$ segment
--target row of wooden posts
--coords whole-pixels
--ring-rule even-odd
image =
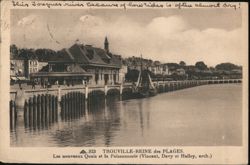
[[[23,111],[23,120],[25,128],[31,128],[36,129],[47,127],[53,123],[58,121],[58,100],[57,96],[47,95],[40,95],[31,97],[27,100],[25,100]],[[11,100],[10,103],[10,129],[12,130],[16,128],[18,111],[20,111],[16,106],[15,101]]]
[[[77,118],[79,118],[84,114],[85,104],[85,95],[83,93],[79,92],[71,92],[67,94],[63,96],[62,95],[61,102],[61,119],[64,120],[69,120]]]
[[[58,117],[59,113],[58,110],[59,102],[57,96],[47,94],[45,95],[40,95],[31,97],[27,100],[25,100],[23,112],[23,119],[25,128],[31,128],[36,129],[47,127],[53,123],[58,121]],[[85,96],[83,93],[77,92],[71,92],[61,97],[60,107],[61,113],[60,111],[61,119],[64,120],[69,120],[81,117],[84,113],[86,103],[85,102]],[[15,101],[11,100],[10,103],[10,128],[13,129],[16,127],[17,119],[17,113],[18,111],[15,104]],[[91,101],[89,104],[93,104]]]
[[[15,128],[16,126],[17,117],[17,113],[15,101],[11,100],[9,103],[9,109],[10,123],[10,128],[11,130]]]
[[[57,96],[49,95],[37,95],[39,96],[34,96],[25,101],[24,106],[24,121],[25,127],[32,127],[34,128],[45,127],[49,124],[54,123],[52,122],[57,122],[58,118],[58,100]]]
[[[71,92],[61,97],[61,119],[67,121],[65,120],[70,120],[82,117],[89,109],[90,112],[96,110],[100,108],[100,106],[105,106],[105,104],[103,104],[105,101],[105,97],[104,93],[96,91],[97,92],[93,92],[88,99],[89,100],[85,99],[85,95],[83,93],[79,92]],[[109,97],[108,101],[110,99]]]
[[[169,92],[182,89],[189,88],[201,85],[204,85],[208,83],[204,82],[199,82],[201,83],[195,82],[190,82],[188,83],[175,83],[165,84],[161,84],[157,85],[157,87],[158,93]]]

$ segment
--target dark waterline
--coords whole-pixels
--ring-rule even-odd
[[[11,146],[44,147],[50,146],[61,147],[72,146],[70,147],[93,146],[170,146],[225,146],[223,145],[233,146],[242,145],[242,84],[219,84],[217,85],[208,85],[191,88],[168,93],[163,93],[151,98],[118,101],[97,99],[95,103],[85,109],[81,117],[64,120],[59,117],[58,122],[41,129],[34,130],[20,125],[11,133]]]

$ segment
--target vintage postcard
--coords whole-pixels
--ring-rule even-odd
[[[7,0],[1,2],[1,70],[0,157],[0,162],[23,163],[51,163],[158,164],[248,164],[248,159],[248,42],[248,4],[244,2],[214,2],[116,1],[49,1]]]

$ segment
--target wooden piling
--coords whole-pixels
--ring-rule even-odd
[[[75,106],[76,102],[75,104],[76,99],[75,94],[77,93],[73,92],[72,93],[72,119],[76,118],[75,117],[75,112],[76,108],[75,110]]]
[[[15,103],[15,101],[11,100],[9,106],[9,110],[10,114],[9,112],[10,118],[10,128],[11,130],[15,128],[17,115]]]
[[[78,119],[79,115],[79,92],[77,92],[76,95],[76,116]]]
[[[32,128],[33,126],[33,99],[31,98],[30,97],[28,103],[29,117],[29,127]]]
[[[65,119],[68,120],[69,119],[70,109],[70,96],[68,93],[66,96],[65,102],[66,100],[66,108]]]
[[[78,117],[80,117],[81,113],[81,94],[82,93],[78,92]]]
[[[24,125],[26,129],[29,125],[29,121],[28,123],[29,119],[29,115],[28,112],[29,114],[28,109],[28,104],[27,100],[25,100],[24,107]]]
[[[53,122],[52,121],[52,98],[50,94],[49,97],[49,108],[48,113],[49,111],[48,115],[49,113],[49,123]]]
[[[81,94],[81,116],[82,116],[84,112],[85,102],[85,94]]]
[[[49,97],[47,93],[45,96],[45,114],[44,112],[45,116],[44,114],[45,122],[45,127],[47,123],[48,125],[49,117],[49,113],[48,115],[49,111]]]
[[[46,107],[45,102],[46,102],[45,99],[45,95],[41,95],[41,125],[43,128],[45,121],[45,107],[46,109],[45,105]]]
[[[79,97],[78,101],[79,103],[78,108],[79,106],[79,112],[78,113],[80,117],[81,115],[81,111],[82,103],[81,98],[82,100],[82,93],[79,92]]]
[[[55,96],[51,96],[51,118],[52,124],[55,120]]]
[[[13,101],[12,99],[9,103],[9,113],[10,127],[11,131],[13,128],[13,113],[12,109],[13,105]]]
[[[57,123],[58,119],[58,97],[56,95],[55,100],[55,120]]]
[[[33,128],[36,129],[37,117],[37,97],[35,96],[33,96]]]
[[[65,103],[65,113],[63,114],[65,114],[64,118],[66,119],[64,120],[67,120],[68,112],[69,105],[68,102],[69,101],[68,98],[68,94],[65,95],[65,101],[64,99]]]
[[[64,106],[65,104],[64,111],[63,115],[64,113],[64,119],[66,119],[67,112],[68,108],[67,99],[67,95],[65,95],[64,98]]]
[[[74,110],[74,118],[77,118],[77,112],[78,114],[77,110],[78,112],[77,106],[78,108],[77,101],[78,97],[77,99],[78,95],[78,94],[79,93],[75,92],[75,96],[74,103],[75,101]]]
[[[40,129],[41,119],[41,106],[42,108],[41,101],[41,97],[42,96],[38,95],[37,100],[37,125]]]
[[[60,101],[61,106],[61,110],[60,115],[61,115],[61,119],[64,120],[65,110],[65,98],[64,94],[61,98],[61,103]]]
[[[72,115],[73,105],[73,93],[69,93],[70,95],[69,94],[70,99],[69,97],[70,104],[69,102],[70,105],[69,112],[69,119],[72,119]]]
[[[78,105],[79,107],[78,103],[79,105],[78,100],[78,92],[76,92],[75,95],[75,116],[77,119],[78,115],[78,110],[79,112]]]
[[[83,106],[82,103],[82,96],[83,96],[81,92],[79,94],[79,116],[81,116],[82,106]]]

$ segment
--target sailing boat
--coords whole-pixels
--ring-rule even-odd
[[[153,83],[148,70],[143,70],[142,63],[142,54],[141,57],[141,67],[137,81],[135,85],[135,92],[134,92],[137,98],[138,97],[143,98],[153,96],[157,94],[157,91]]]

